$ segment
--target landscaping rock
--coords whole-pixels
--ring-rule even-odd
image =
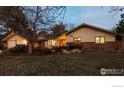
[[[50,46],[48,46],[48,49],[52,49],[52,47]]]
[[[62,49],[62,53],[65,54],[70,54],[70,52],[65,49]]]
[[[71,53],[80,53],[83,52],[79,49],[73,49],[72,48]]]
[[[63,53],[57,52],[57,55],[61,55]]]
[[[55,53],[55,50],[53,49],[52,48],[51,52]]]
[[[2,52],[2,50],[0,50],[0,55]]]

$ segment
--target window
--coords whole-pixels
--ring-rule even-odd
[[[48,44],[49,46],[53,46],[57,45],[57,41],[55,40],[48,40]]]
[[[66,46],[66,39],[61,39],[59,43],[60,46]]]
[[[52,46],[52,40],[48,40],[48,45],[51,46]]]
[[[74,40],[74,44],[80,44],[81,42],[81,38],[79,37],[75,37]]]
[[[96,43],[105,43],[105,37],[103,36],[97,36],[96,39]]]
[[[25,40],[18,40],[16,41],[17,45],[27,45],[27,41]]]

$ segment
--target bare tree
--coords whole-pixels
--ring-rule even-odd
[[[28,22],[28,29],[32,29],[31,30],[33,33],[32,39],[29,43],[29,53],[32,53],[32,48],[36,39],[37,33],[39,30],[44,31],[50,31],[50,29],[56,22],[61,20],[62,22],[63,20],[66,9],[66,7],[60,7],[62,6],[57,7],[53,7],[43,6],[44,7],[38,6],[33,6],[31,7],[23,7],[23,12],[25,15]]]
[[[18,6],[13,6],[9,7],[11,6],[8,6],[4,7],[6,6],[1,6],[0,9],[0,23],[4,28],[6,31],[21,31],[25,29],[26,27],[27,29],[27,26],[25,16],[22,12],[20,7]]]
[[[50,31],[50,29],[54,23],[55,24],[58,21],[63,21],[65,12],[66,12],[66,7],[62,6],[12,6],[14,7],[10,6],[6,6],[8,7],[0,7],[0,22],[4,27],[5,29],[6,27],[6,31],[15,31],[20,33],[20,32],[25,34],[29,39],[28,45],[29,47],[28,46],[28,51],[31,55],[32,51],[32,50],[34,43],[35,42],[38,30],[46,31]]]
[[[69,30],[73,29],[75,26],[76,25],[72,23],[68,23],[67,25],[66,23],[66,29]]]
[[[110,13],[118,14],[119,13],[124,13],[124,7],[122,6],[111,6],[110,9]]]

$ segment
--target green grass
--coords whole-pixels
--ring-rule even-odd
[[[83,75],[87,76],[92,75],[100,75],[100,68],[124,68],[124,54],[120,53],[101,54],[85,53],[84,54],[80,54],[62,55],[56,55],[38,56],[0,56],[0,75],[4,75],[8,76],[12,75],[16,76],[21,75],[27,76],[38,75],[57,76],[76,76]]]

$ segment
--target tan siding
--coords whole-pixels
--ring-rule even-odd
[[[18,40],[16,41],[21,40],[26,40],[24,38],[18,35],[14,35],[14,36],[8,39],[9,40]]]
[[[39,43],[37,42],[34,43],[34,48],[38,48],[39,47]]]
[[[45,48],[49,47],[48,46],[48,41],[45,41]]]
[[[16,44],[24,44],[27,45],[27,42],[26,39],[24,39],[24,38],[18,35],[15,35],[11,37],[7,40],[8,48],[11,48],[14,47]],[[14,43],[15,43],[15,44]],[[14,44],[14,45],[13,44]]]
[[[107,33],[105,32],[90,28],[86,27],[82,28],[81,28],[76,31],[73,32],[67,35],[67,42],[73,42],[73,37],[80,37],[81,38],[81,42],[95,42],[96,35],[97,36],[105,36],[105,42],[115,42],[115,36],[112,34]]]

